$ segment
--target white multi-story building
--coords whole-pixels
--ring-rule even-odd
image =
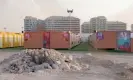
[[[133,24],[131,24],[131,30],[133,33]]]
[[[93,31],[100,31],[107,30],[107,23],[106,25],[107,20],[106,17],[102,16],[98,16],[98,17],[91,18],[90,21],[90,26]]]
[[[114,31],[126,30],[126,28],[127,24],[123,22],[115,21],[108,21],[107,24],[107,30],[116,30]]]
[[[45,29],[48,30],[61,31],[70,31],[74,33],[80,33],[80,19],[75,17],[71,17],[59,16],[50,16],[52,17],[47,17],[49,18],[45,19],[45,27],[46,25]]]
[[[24,20],[24,31],[31,31],[32,29],[33,28],[37,26],[37,18],[35,18],[30,16],[26,16]]]
[[[37,22],[37,24],[41,24],[45,25],[45,24],[44,20],[38,19]]]
[[[93,33],[93,31],[90,26],[90,23],[89,22],[85,22],[81,25],[82,29],[81,27],[82,31],[82,33]]]

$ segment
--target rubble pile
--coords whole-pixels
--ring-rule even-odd
[[[112,76],[123,78],[125,79],[123,80],[133,80],[133,67],[128,65],[127,63],[117,63],[114,61],[102,59],[97,58],[89,54],[90,55],[82,54],[83,55],[75,54],[64,54],[52,49],[46,49],[42,48],[44,49],[30,49],[24,50],[19,53],[15,54],[11,56],[6,59],[5,59],[1,62],[0,63],[0,72],[3,73],[5,72],[10,73],[15,73],[17,74],[27,72],[34,72],[38,71],[43,70],[46,72],[48,70],[49,72],[49,70],[53,72],[53,70],[56,71],[71,71],[69,72],[73,71],[80,72],[97,75]]]
[[[133,72],[133,67],[132,67],[128,69],[131,70],[129,71]]]
[[[77,70],[75,71],[80,70],[87,69],[90,67],[86,64],[80,64],[75,60],[72,59],[74,58],[70,55],[64,54],[52,49],[46,49],[42,48],[44,49],[35,49],[33,50],[29,49],[22,51],[19,53],[15,54],[4,60],[0,63],[0,69],[2,72],[17,73],[29,72],[33,72],[44,69],[51,69],[68,70]]]

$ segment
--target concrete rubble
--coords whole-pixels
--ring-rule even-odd
[[[64,54],[52,49],[47,49],[42,48],[42,49],[38,50],[40,49],[32,49],[34,50],[29,49],[19,52],[21,53],[15,54],[11,56],[7,59],[3,60],[0,64],[1,67],[0,67],[2,72],[17,73],[30,72],[34,72],[39,70],[48,69],[54,69],[65,70],[65,71],[69,70],[74,71],[81,70],[87,68],[85,69],[89,69],[89,66],[86,64],[82,64],[82,65],[77,62],[75,61],[77,60],[73,60],[73,56],[66,54]],[[86,67],[81,67],[84,66]]]
[[[91,55],[93,54],[90,53],[85,55],[79,55],[79,57],[76,53],[76,55],[65,54],[52,49],[47,49],[41,48],[43,49],[28,49],[24,50],[19,53],[13,55],[6,59],[5,59],[1,62],[0,63],[0,72],[3,73],[13,73],[18,74],[27,72],[29,73],[36,72],[42,70],[46,71],[49,70],[66,71],[72,71],[81,72],[85,73],[98,75],[111,76],[121,79],[115,79],[117,80],[133,80],[133,67],[130,66],[126,63],[115,63],[115,61],[106,60],[97,58]]]

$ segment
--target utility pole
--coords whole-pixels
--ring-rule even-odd
[[[69,13],[69,14],[70,26],[69,30],[71,31],[71,15],[73,12],[73,8],[72,10],[68,10],[67,8],[67,13]]]
[[[69,31],[71,32],[71,15],[73,12],[73,8],[72,10],[68,10],[67,8],[67,13],[69,13],[69,17],[70,23]],[[71,39],[71,38],[69,35],[70,39],[70,44],[69,42],[70,46],[70,50],[72,46]],[[68,34],[70,35],[70,33]]]
[[[4,31],[6,32],[6,27],[4,27]]]

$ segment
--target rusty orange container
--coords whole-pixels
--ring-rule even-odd
[[[116,31],[102,31],[103,35],[103,39],[101,40],[100,40],[96,38],[96,44],[95,42],[96,46],[95,44],[96,48],[104,49],[113,48],[117,48],[116,34]],[[110,40],[111,40],[111,41],[110,42]]]
[[[131,46],[130,48],[131,41],[130,43],[130,36],[129,38],[130,34],[130,31],[100,31],[96,33],[95,33],[89,37],[89,41],[91,45],[95,48],[100,49],[117,49],[126,51],[130,51]],[[126,34],[126,36],[124,37],[128,37],[126,39],[126,41],[123,42],[123,40],[125,40],[125,38],[124,38],[122,37],[121,39],[121,33],[125,35]],[[124,47],[123,49],[123,45],[129,46],[127,47],[129,48]],[[128,43],[127,41],[128,39]]]
[[[24,35],[24,48],[32,48],[30,49],[35,48],[43,48],[43,32],[25,32]]]
[[[71,48],[70,41],[70,37],[69,32],[50,32],[50,48],[56,49],[63,48]]]
[[[75,34],[73,34],[70,32],[64,32],[50,31],[41,31],[37,32],[25,32],[24,35],[24,48],[45,48],[60,49],[69,49],[76,45],[77,45],[77,39],[78,41],[77,37],[78,38]]]
[[[117,47],[116,43],[117,45],[116,37],[116,31],[101,31],[100,34],[101,32],[103,37],[100,38],[102,39],[97,39],[97,33],[94,33],[94,34],[90,36],[90,42],[89,40],[90,43],[94,48],[101,49],[116,48],[117,48]]]

